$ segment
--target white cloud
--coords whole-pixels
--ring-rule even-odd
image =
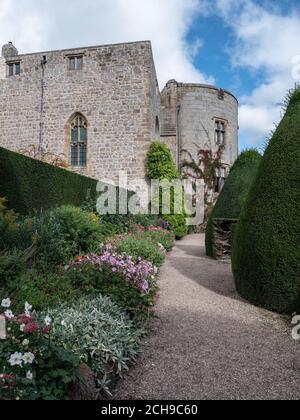
[[[207,7],[206,2],[201,0],[84,0],[0,0],[0,25],[1,29],[0,42],[14,41],[21,52],[31,52],[42,50],[66,48],[110,43],[125,42],[141,40],[152,40],[158,75],[161,85],[174,78],[183,82],[194,82],[213,83],[213,78],[205,75],[193,65],[193,56],[201,47],[200,39],[196,41],[194,46],[188,45],[186,41],[186,35],[194,19],[201,13],[206,13]]]
[[[234,30],[236,38],[236,46],[231,50],[232,56],[232,63],[234,67],[246,68],[253,72],[262,71],[265,75],[265,81],[248,96],[241,98],[240,119],[241,136],[248,145],[257,145],[266,138],[274,127],[274,123],[279,123],[281,116],[281,103],[288,90],[292,88],[296,81],[293,77],[293,57],[300,55],[300,15],[294,11],[283,16],[280,10],[270,3],[267,10],[257,4],[252,0],[217,0],[218,8],[227,24]]]

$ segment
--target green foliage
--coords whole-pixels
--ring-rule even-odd
[[[96,189],[97,181],[51,165],[12,152],[0,147],[0,196],[4,196],[8,199],[9,207],[14,209],[21,214],[28,214],[41,209],[45,210],[51,208],[67,204],[80,205],[85,201],[88,196],[95,196],[96,202]]]
[[[300,156],[300,147],[299,143],[300,131],[300,91],[298,90],[291,97],[285,116],[276,131],[266,151],[251,190],[239,223],[236,229],[233,250],[233,268],[237,290],[244,297],[253,303],[268,309],[284,313],[290,313],[300,310],[300,208],[300,174],[299,170]]]
[[[49,265],[56,265],[66,263],[72,258],[79,255],[94,251],[99,244],[100,236],[101,231],[99,221],[95,220],[95,215],[84,211],[79,208],[68,206],[64,206],[48,212],[42,224],[41,230],[39,233],[40,238],[38,247],[37,258]]]
[[[149,261],[155,265],[155,266],[159,267],[163,264],[164,260],[164,256],[159,249],[158,245],[153,243],[146,239],[140,238],[134,236],[130,236],[119,242],[116,246],[116,251],[119,253],[125,253],[131,256],[135,261],[139,258]]]
[[[181,239],[187,235],[189,230],[187,225],[186,224],[186,218],[185,214],[179,214],[177,215],[165,215],[164,218],[165,220],[168,224],[171,231],[174,232],[176,239]]]
[[[109,298],[100,296],[94,299],[86,298],[81,299],[70,307],[63,305],[49,312],[50,317],[55,320],[53,327],[53,335],[56,342],[79,356],[81,360],[91,367],[97,374],[99,378],[99,385],[103,390],[108,391],[109,381],[113,374],[120,375],[128,369],[130,363],[134,362],[139,354],[141,331],[136,329],[133,323],[125,313],[115,304]],[[63,320],[64,326],[61,325]]]
[[[63,301],[70,302],[78,298],[82,295],[82,290],[74,286],[70,278],[64,272],[60,272],[43,274],[34,269],[22,269],[22,265],[16,270],[15,265],[12,269],[12,274],[5,283],[5,287],[0,290],[0,300],[3,299],[8,295],[13,296],[15,306],[20,311],[25,301],[30,302],[34,307],[38,311],[56,306]]]
[[[120,214],[114,215],[109,215],[109,214],[101,217],[101,223],[105,225],[114,226],[114,232],[117,234],[126,233],[131,231],[133,227],[133,217],[130,215],[118,215]]]
[[[1,289],[6,290],[10,285],[15,284],[15,282],[18,277],[26,268],[24,263],[19,252],[15,252],[8,255],[4,255],[0,256],[0,292],[1,294]],[[3,295],[3,299],[5,298]]]
[[[262,160],[262,156],[255,150],[249,150],[244,152],[239,156],[231,170],[230,174],[227,180],[209,219],[206,231],[206,252],[208,257],[214,257],[214,232],[213,219],[239,219],[242,210],[244,206],[251,187],[258,170],[259,165]]]
[[[174,243],[175,237],[173,232],[164,231],[160,230],[162,231],[146,231],[139,235],[140,238],[147,241],[152,242],[155,244],[162,244],[166,251],[170,252],[172,250]]]
[[[158,216],[154,215],[151,215],[139,214],[134,216],[133,217],[132,215],[134,224],[136,224],[146,228],[148,228],[152,226],[161,226],[162,224],[162,218]]]
[[[147,175],[149,179],[162,181],[166,180],[170,182],[179,179],[180,175],[173,160],[170,150],[167,146],[159,142],[153,142],[147,155]],[[163,219],[167,221],[170,229],[174,232],[177,239],[183,238],[188,232],[188,228],[186,224],[186,216],[184,210],[182,214],[174,214],[175,207],[174,203],[178,202],[178,196],[176,195],[176,191],[172,187],[170,197],[170,210],[169,214],[164,214],[162,204],[163,188],[160,189],[159,205],[160,213],[163,217]],[[183,195],[179,199],[181,200],[184,208],[184,200]]]
[[[174,162],[169,148],[165,145],[159,142],[153,142],[150,147],[147,157],[147,175],[150,180],[167,180],[171,181],[179,178],[179,173]]]

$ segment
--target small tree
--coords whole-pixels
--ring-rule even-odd
[[[255,176],[256,176],[259,164],[261,163],[262,157],[256,150],[249,150],[243,152],[238,158],[231,170],[228,178],[209,219],[206,230],[206,250],[207,256],[214,257],[214,219],[239,219],[242,210],[244,206]]]
[[[147,175],[150,180],[156,180],[161,181],[165,180],[171,182],[180,179],[180,175],[173,160],[170,150],[167,146],[159,142],[153,142],[150,147],[147,157]],[[171,210],[170,214],[164,214],[162,208],[162,191],[160,191],[160,199],[159,205],[160,213],[168,223],[171,229],[175,234],[178,240],[188,234],[188,229],[186,224],[186,220],[184,212],[181,214],[174,214],[174,204],[177,199],[174,190],[171,193]],[[182,199],[183,205],[185,201]]]
[[[298,88],[289,98],[286,114],[274,134],[268,146],[250,192],[235,235],[233,250],[233,269],[237,289],[241,295],[253,303],[268,309],[284,313],[290,313],[300,310],[300,147],[300,92]]]

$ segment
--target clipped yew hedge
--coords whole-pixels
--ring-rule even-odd
[[[214,248],[214,219],[239,219],[242,210],[244,206],[251,187],[258,170],[259,164],[261,163],[262,157],[257,150],[246,150],[239,156],[231,170],[230,174],[227,180],[210,217],[208,223],[206,230],[206,252],[208,257],[215,257]]]
[[[282,313],[290,313],[300,311],[300,90],[296,90],[291,97],[284,117],[272,138],[266,151],[253,185],[236,231],[233,247],[233,270],[237,289],[240,294],[251,302],[259,306]]]
[[[10,151],[0,147],[0,196],[7,198],[9,207],[14,209],[21,214],[29,214],[42,209],[44,210],[58,206],[69,204],[76,206],[80,206],[88,198],[96,198],[96,189],[97,181],[48,164]]]

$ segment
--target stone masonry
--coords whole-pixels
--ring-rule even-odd
[[[179,169],[184,158],[183,149],[188,149],[196,160],[199,149],[207,149],[215,153],[218,147],[215,140],[215,122],[223,121],[226,131],[222,163],[227,173],[237,157],[238,151],[238,102],[231,93],[211,86],[179,83],[172,79],[160,93],[150,41],[19,55],[17,49],[10,43],[3,47],[0,62],[0,146],[15,151],[25,150],[32,144],[38,150],[47,151],[56,156],[61,155],[71,165],[71,120],[77,114],[83,116],[87,124],[87,167],[72,167],[73,170],[97,179],[107,179],[117,180],[119,171],[126,170],[130,178],[145,178],[145,159],[151,141],[160,140],[169,145]],[[80,56],[82,65],[75,69],[70,69],[70,59]]]
[[[41,146],[46,150],[56,155],[63,154],[70,163],[70,132],[69,121],[77,112],[83,115],[88,123],[87,168],[73,168],[84,174],[98,179],[102,178],[117,179],[119,170],[127,170],[130,177],[145,177],[144,161],[150,142],[155,136],[155,120],[159,110],[159,92],[150,42],[138,42],[128,44],[94,47],[71,50],[22,55],[10,54],[9,45],[4,48],[0,66],[0,145],[14,151],[26,148],[30,145]],[[69,71],[68,62],[71,56],[83,56],[83,66],[81,70]],[[21,74],[8,77],[8,65],[17,62],[21,65]],[[42,59],[47,63],[42,66]]]

